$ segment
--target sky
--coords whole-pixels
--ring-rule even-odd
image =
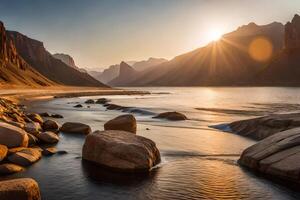
[[[51,53],[67,53],[73,57],[77,66],[92,69],[102,69],[110,65],[120,63],[121,61],[144,60],[150,57],[156,57],[169,59],[205,45],[222,33],[230,32],[242,25],[254,22],[260,25],[266,24],[276,21],[284,23],[291,20],[294,14],[300,14],[300,0],[0,0],[0,20],[4,22],[7,29],[18,31],[30,37],[44,42],[44,46]]]

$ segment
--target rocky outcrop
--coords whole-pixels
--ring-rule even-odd
[[[163,112],[165,113],[161,113],[156,116],[152,117],[154,118],[158,118],[165,119],[173,121],[176,121],[187,120],[187,118],[184,114],[177,112]]]
[[[250,119],[238,121],[231,123],[228,125],[230,129],[229,131],[237,134],[252,138],[252,139],[259,140],[263,139],[272,135],[279,132],[290,129],[300,126],[300,113],[294,113],[292,114],[275,114],[268,116]]]
[[[137,126],[135,117],[132,115],[128,114],[126,115],[122,115],[115,118],[111,120],[110,120],[104,124],[104,129],[107,130],[120,130],[130,132],[135,134],[136,132]]]
[[[17,147],[27,147],[28,145],[28,137],[26,132],[22,129],[12,125],[6,123],[0,122],[0,144],[7,146],[8,148]]]
[[[18,179],[14,179],[10,180],[0,181],[0,200],[41,200],[41,197],[39,188],[38,183],[34,180],[30,178],[20,178]]]
[[[8,155],[8,160],[13,163],[22,166],[27,166],[31,165],[37,161],[41,158],[41,151],[35,148],[25,148],[27,149],[23,149],[14,153],[9,156]]]
[[[257,171],[272,178],[276,178],[284,180],[295,183],[299,186],[300,182],[300,176],[299,178],[300,170],[300,128],[296,128],[280,132],[268,137],[254,145],[246,149],[242,154],[239,160],[240,164],[252,170]]]
[[[83,134],[87,135],[87,134],[91,133],[91,129],[90,126],[82,123],[72,122],[67,122],[65,123],[64,123],[60,129],[60,131],[66,133]]]
[[[129,132],[121,131],[96,131],[86,137],[82,152],[83,159],[94,163],[107,168],[119,171],[130,172],[145,172],[150,170],[153,166],[157,165],[160,161],[160,155],[159,151],[156,147],[155,143],[149,139],[133,134]]]

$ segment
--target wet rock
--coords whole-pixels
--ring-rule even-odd
[[[23,129],[24,129],[25,126],[24,123],[16,122],[12,121],[8,121],[5,123],[7,123],[20,128]]]
[[[177,112],[163,112],[165,113],[161,113],[154,117],[152,118],[161,118],[173,121],[187,120],[187,118],[184,114]]]
[[[58,156],[59,155],[63,155],[68,153],[68,152],[64,150],[59,150],[61,151],[57,151]]]
[[[59,114],[52,114],[51,117],[54,118],[63,118],[63,116]]]
[[[59,139],[58,135],[52,132],[48,131],[44,132],[43,132],[38,135],[37,136],[41,142],[49,144],[54,144],[58,142],[59,140]]]
[[[37,161],[41,158],[41,153],[38,149],[32,148],[27,148],[22,150],[21,150],[8,156],[8,160],[13,163],[22,166],[27,166],[31,165]]]
[[[25,124],[25,128],[24,128],[26,132],[27,132],[33,135],[37,136],[42,130],[42,128],[40,124],[36,122],[30,122]]]
[[[42,117],[38,114],[34,113],[30,113],[30,114],[25,115],[34,122],[38,122],[36,123],[42,124],[43,122],[43,121]]]
[[[72,122],[66,122],[68,123],[64,123],[60,129],[61,132],[68,133],[83,134],[87,134],[91,133],[91,129],[90,126],[87,125],[82,123]]]
[[[57,153],[57,149],[54,147],[51,147],[43,149],[42,154],[46,156],[49,156]]]
[[[27,145],[31,147],[36,145],[37,143],[38,145],[39,139],[37,137],[29,133],[27,133],[29,140],[29,144]]]
[[[300,170],[300,128],[296,128],[284,131],[272,135],[264,139],[252,146],[244,150],[239,160],[240,164],[253,170],[274,178],[276,178],[288,181],[295,183],[300,184],[300,176],[299,178]]]
[[[96,102],[92,99],[89,99],[85,101],[85,104],[94,104]]]
[[[104,129],[107,130],[121,130],[130,132],[135,133],[136,133],[136,130],[137,126],[135,117],[133,115],[127,114],[129,115],[122,115],[115,118],[111,120],[110,120],[104,124]]]
[[[24,170],[24,168],[18,165],[13,164],[9,163],[4,163],[6,164],[0,164],[0,175],[6,175],[20,172]]]
[[[106,98],[100,98],[98,99],[97,99],[95,103],[98,104],[105,104],[109,102]]]
[[[87,136],[83,147],[82,154],[83,159],[94,163],[104,167],[119,171],[130,172],[145,172],[150,170],[154,166],[160,162],[160,154],[154,142],[149,139],[133,134],[129,132],[112,130],[110,131],[97,131]]]
[[[72,107],[76,108],[80,108],[84,107],[80,104],[78,104]]]
[[[52,131],[54,132],[58,131],[60,126],[59,125],[56,121],[52,120],[47,120],[43,123],[42,127],[44,131]]]
[[[42,117],[51,117],[51,115],[49,113],[46,112],[38,114]]]
[[[113,104],[105,104],[105,106],[107,109],[108,110],[121,110],[125,108],[125,107],[119,105]]]
[[[26,132],[22,129],[12,125],[2,122],[0,122],[0,144],[7,146],[8,148],[17,147],[21,146],[26,147],[28,146],[28,137]]]
[[[275,114],[267,116],[244,120],[234,122],[229,124],[230,132],[231,132],[248,137],[249,137],[256,140],[260,140],[282,131],[298,127],[300,126],[300,113],[294,113],[290,114]]]
[[[0,183],[0,199],[3,200],[41,200],[41,197],[39,187],[36,181],[30,178],[19,178],[17,179],[8,180],[2,181]]]
[[[10,155],[17,152],[28,148],[26,147],[14,147],[16,148],[12,148],[8,149],[8,155]]]
[[[0,145],[0,161],[2,161],[6,156],[8,152],[8,148],[4,145]]]

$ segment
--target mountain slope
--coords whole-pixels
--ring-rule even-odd
[[[40,73],[49,79],[63,85],[80,86],[85,86],[106,87],[106,86],[92,77],[86,73],[83,73],[76,70],[59,60],[54,58],[44,47],[42,42],[29,38],[26,36],[14,31],[6,31],[9,38],[14,41],[17,51],[24,59],[27,62]]]
[[[136,70],[126,63],[122,61],[120,64],[120,69],[118,77],[117,77],[108,83],[109,85],[114,86],[121,86],[129,80],[133,79],[136,76],[137,72]]]
[[[193,51],[176,57],[169,61],[153,67],[139,74],[132,80],[124,84],[123,86],[202,86],[245,85],[255,76],[262,66],[266,65],[283,47],[284,27],[281,23],[273,23],[263,26],[259,26],[253,23],[240,27],[236,31],[226,34],[218,41],[210,43],[204,47],[197,49]],[[259,38],[263,38],[271,43],[273,51],[269,58],[263,61],[255,60],[248,51],[252,42]]]
[[[2,22],[0,20],[0,86],[6,85],[13,86],[28,86],[33,87],[44,86],[48,86],[55,85],[55,83],[49,80],[35,70],[17,53],[16,48],[12,40],[7,36],[5,28]]]
[[[142,71],[146,70],[151,67],[154,66],[155,66],[168,61],[169,60],[167,60],[163,58],[153,58],[151,57],[147,60],[145,60],[136,62],[132,65],[131,65],[134,69],[138,71]],[[129,62],[128,64],[130,65]]]
[[[86,73],[88,72],[85,69],[77,67],[74,60],[70,55],[61,53],[55,53],[57,54],[53,54],[52,56],[57,59],[61,60],[63,62],[67,65],[81,72]]]

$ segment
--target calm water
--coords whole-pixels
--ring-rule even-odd
[[[138,134],[149,138],[155,141],[162,155],[162,163],[148,175],[122,175],[101,170],[91,170],[92,166],[88,166],[81,161],[81,150],[84,140],[84,136],[79,136],[60,134],[61,141],[56,145],[59,150],[66,150],[69,154],[45,157],[22,173],[12,176],[17,177],[31,177],[37,180],[40,186],[43,198],[51,200],[64,199],[180,199],[300,199],[300,193],[295,192],[257,176],[238,166],[237,162],[240,152],[256,142],[237,135],[221,132],[208,127],[212,125],[279,112],[294,112],[300,109],[300,89],[296,88],[142,88],[153,92],[152,95],[138,96],[105,96],[117,104],[136,108],[140,113],[135,115],[138,120]],[[95,130],[102,130],[106,121],[121,114],[119,111],[107,111],[100,105],[91,105],[91,108],[73,108],[76,102],[85,102],[86,98],[58,99],[37,102],[28,106],[30,110],[47,111],[61,114],[66,117],[59,122],[71,121],[87,123]],[[155,113],[177,110],[187,115],[190,120],[181,122],[175,122],[153,119],[151,113]]]

